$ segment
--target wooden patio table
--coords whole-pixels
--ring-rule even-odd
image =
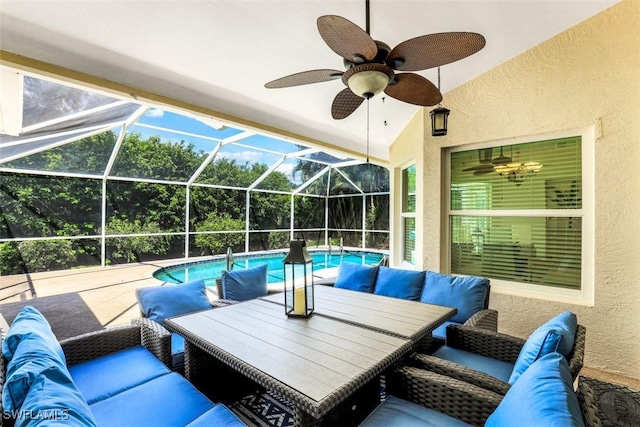
[[[411,340],[415,344],[431,337],[432,331],[457,313],[455,308],[377,295],[372,293],[361,292],[321,285],[314,285],[314,313],[352,324]],[[284,295],[280,293],[262,297],[260,299],[284,305]]]
[[[289,399],[294,404],[294,422],[298,427],[316,424],[340,404],[344,407],[352,405],[354,395],[365,389],[374,391],[373,397],[379,401],[379,375],[411,350],[412,341],[317,314],[307,318],[289,318],[285,315],[283,306],[262,300],[256,299],[224,307],[208,310],[166,320],[167,328],[185,337],[185,375],[190,380],[197,378],[201,355],[206,354],[215,358],[268,389],[276,392]],[[369,391],[366,396],[372,399]]]

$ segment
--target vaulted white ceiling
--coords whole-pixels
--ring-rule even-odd
[[[204,107],[246,120],[364,153],[366,149],[367,118],[364,104],[348,118],[338,121],[332,119],[330,109],[333,98],[344,86],[340,80],[283,89],[265,89],[264,83],[289,74],[319,68],[343,69],[342,59],[327,46],[318,33],[316,21],[319,16],[329,14],[340,15],[365,28],[365,0],[332,1],[306,0],[205,0],[171,1],[129,0],[0,0],[0,49]],[[425,34],[453,31],[469,31],[483,34],[487,42],[486,47],[475,55],[442,67],[441,88],[446,106],[447,92],[620,1],[618,0],[411,0],[371,0],[371,36],[393,47],[404,40]],[[370,154],[388,160],[388,148],[413,116],[421,108],[379,95],[370,102]],[[432,68],[418,73],[436,83],[438,73]],[[455,125],[455,110],[451,126]]]

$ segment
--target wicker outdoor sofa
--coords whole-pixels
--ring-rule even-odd
[[[133,319],[132,324],[113,327],[63,340],[58,343],[44,317],[32,307],[26,307],[17,317],[8,333],[2,336],[3,357],[0,357],[0,383],[2,390],[0,425],[33,426],[55,422],[66,426],[134,425],[138,426],[177,425],[194,427],[202,425],[246,426],[224,405],[212,402],[183,377],[167,368],[171,362],[170,335],[163,327],[147,319]],[[15,326],[22,313],[25,319],[21,326]]]

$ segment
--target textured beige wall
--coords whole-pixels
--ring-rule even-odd
[[[624,0],[617,5],[526,52],[445,95],[443,104],[452,110],[448,136],[436,138],[423,134],[424,141],[400,139],[392,146],[391,157],[393,165],[397,155],[411,152],[415,144],[423,145],[423,230],[423,268],[441,270],[441,233],[444,223],[441,217],[441,148],[575,129],[582,129],[601,122],[602,134],[595,142],[595,266],[595,303],[593,307],[546,301],[492,292],[491,307],[499,310],[499,330],[525,338],[538,325],[559,311],[570,310],[578,315],[579,322],[587,328],[586,366],[640,379],[640,0]],[[421,112],[428,118],[428,109]],[[446,79],[446,65],[442,71]]]
[[[422,153],[425,127],[424,118],[421,114],[416,114],[397,139],[396,143],[390,149],[390,170],[392,194],[398,195],[393,201],[390,211],[392,222],[390,229],[390,239],[391,245],[390,261],[392,265],[400,265],[402,261],[402,226],[400,217],[402,198],[402,170],[414,163],[416,164],[416,176],[420,177],[423,173]],[[416,185],[416,219],[422,217],[423,181],[417,178]],[[416,262],[422,262],[422,248],[417,239],[416,244]],[[416,236],[422,236],[422,223],[416,220]]]

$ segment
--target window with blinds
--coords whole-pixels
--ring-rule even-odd
[[[579,290],[581,286],[583,226],[582,189],[582,137],[572,137],[450,153],[450,204],[449,209],[450,243],[450,265],[452,273],[480,276],[514,282],[537,284]]]
[[[402,171],[402,210],[401,214],[403,231],[403,261],[413,264],[415,264],[415,240],[416,236],[415,229],[416,221],[415,217],[416,207],[416,169],[415,164],[410,166]]]

